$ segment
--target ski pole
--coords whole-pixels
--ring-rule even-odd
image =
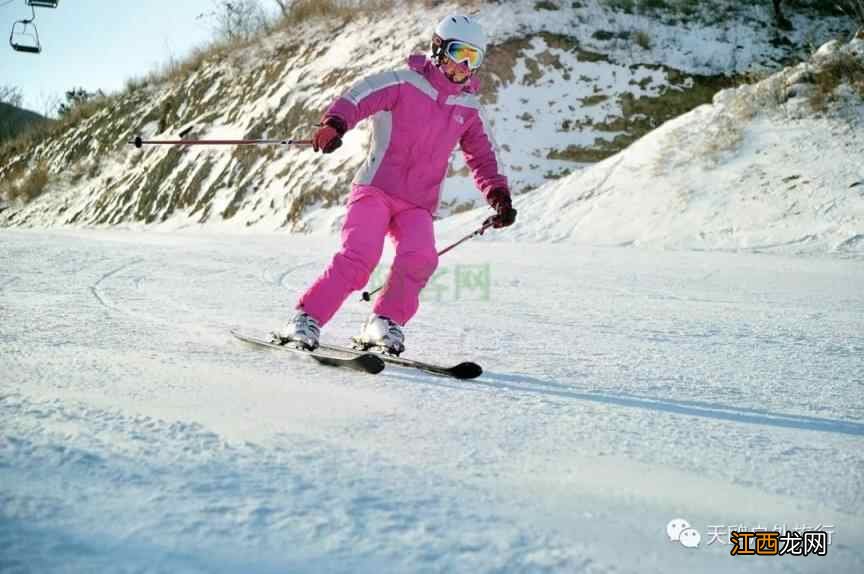
[[[140,148],[144,145],[311,145],[313,141],[309,140],[274,139],[230,140],[145,140],[139,135],[127,143],[135,146],[136,148]]]
[[[442,256],[464,242],[472,238],[483,234],[485,230],[492,226],[494,215],[485,221],[482,226],[453,244],[438,252],[438,257]],[[372,291],[364,291],[362,295],[362,301],[371,301],[371,296],[381,290],[384,286],[383,284]]]

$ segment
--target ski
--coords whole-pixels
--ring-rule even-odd
[[[292,352],[308,356],[320,364],[333,367],[346,368],[372,374],[377,374],[385,368],[385,361],[383,357],[373,353],[352,351],[349,357],[341,357],[321,352],[323,345],[314,351],[310,351],[285,345],[280,345],[264,339],[242,333],[233,328],[229,333],[237,339],[246,343],[265,348]]]
[[[483,372],[482,367],[474,362],[463,362],[450,367],[432,364],[380,353],[370,353],[380,358],[386,363],[407,368],[411,368],[435,375],[453,378],[463,380],[473,379],[479,377]],[[362,351],[351,347],[326,344],[321,343],[320,348],[336,352],[358,355],[370,354],[369,351]]]

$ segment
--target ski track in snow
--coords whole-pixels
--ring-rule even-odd
[[[490,299],[470,295],[428,300],[407,330],[408,355],[438,361],[478,360],[487,370],[477,382],[452,381],[392,367],[375,377],[329,369],[280,353],[253,350],[228,336],[230,326],[269,330],[289,318],[297,294],[324,266],[336,240],[280,235],[226,236],[69,231],[0,231],[0,421],[0,572],[728,572],[733,564],[747,571],[860,572],[864,567],[864,395],[864,299],[860,261],[836,259],[476,242],[442,257],[445,279],[460,265],[490,265]],[[711,525],[775,526],[831,525],[833,541],[826,558],[729,557],[729,545],[707,543]],[[329,341],[342,342],[358,328],[369,309],[353,295],[323,334]],[[665,523],[680,515],[702,532],[704,546],[692,551],[666,541]]]
[[[136,259],[131,262],[125,263],[103,274],[94,284],[89,287],[90,291],[100,304],[108,309],[112,309],[112,306],[101,292],[99,287],[101,283],[105,281],[115,274],[125,271],[126,269],[135,265],[141,262],[141,259]],[[136,285],[140,285],[140,283],[136,281]]]

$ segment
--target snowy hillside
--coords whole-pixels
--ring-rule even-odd
[[[665,124],[624,151],[584,171],[564,178],[522,198],[517,207],[522,211],[518,225],[499,239],[578,242],[602,245],[638,245],[681,249],[778,251],[788,253],[832,253],[859,257],[864,255],[864,57],[864,38],[844,45],[835,42],[824,45],[810,61],[785,70],[757,84],[719,92],[711,105],[706,105]],[[839,81],[822,111],[814,113],[812,101],[820,88],[816,77],[845,65],[855,72],[858,84]],[[447,226],[459,227],[484,216],[483,212],[453,218]]]
[[[137,134],[167,138],[307,137],[322,109],[354,81],[368,73],[403,66],[407,53],[426,50],[434,22],[460,5],[447,2],[431,9],[415,2],[390,11],[336,22],[311,21],[277,31],[244,47],[214,50],[203,59],[190,61],[162,83],[139,81],[109,104],[48,141],[2,156],[0,179],[8,189],[29,189],[16,195],[36,196],[26,207],[18,200],[6,204],[0,214],[1,225],[39,226],[144,225],[173,229],[204,224],[213,228],[310,231],[330,231],[338,222],[347,185],[365,154],[368,125],[349,135],[342,149],[326,158],[304,149],[160,148],[137,151],[124,143]],[[478,14],[494,42],[482,74],[487,87],[482,95],[494,125],[503,162],[516,192],[529,191],[613,154],[650,129],[708,99],[718,89],[736,80],[728,75],[776,67],[780,61],[798,55],[807,42],[848,32],[849,19],[792,14],[795,28],[780,39],[767,6],[722,1],[685,18],[679,14],[626,12],[608,1],[542,2],[522,0],[501,3],[469,2],[464,9]],[[445,188],[442,215],[471,208],[478,197],[460,155],[456,153]]]

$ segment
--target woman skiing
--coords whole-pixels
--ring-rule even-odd
[[[476,73],[486,52],[486,37],[481,27],[467,15],[449,15],[438,24],[433,35],[431,60],[423,55],[410,55],[407,69],[373,74],[354,85],[327,109],[313,138],[313,150],[330,154],[342,145],[341,138],[360,121],[372,115],[372,143],[366,160],[353,181],[341,235],[342,245],[326,269],[298,301],[294,318],[273,337],[278,342],[312,350],[317,348],[320,330],[332,317],[351,293],[364,287],[381,257],[385,235],[390,235],[397,251],[387,282],[359,336],[354,338],[357,347],[398,355],[405,350],[402,328],[415,314],[419,305],[419,294],[438,266],[433,220],[452,151],[459,144],[478,187],[496,213],[492,218],[494,228],[508,226],[516,221],[506,177],[501,175],[488,125],[481,116]]]

